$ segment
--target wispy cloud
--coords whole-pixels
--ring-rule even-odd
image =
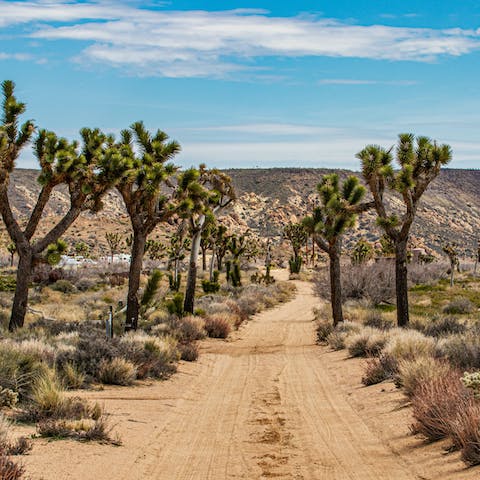
[[[405,80],[394,80],[390,81],[380,80],[354,79],[322,79],[317,82],[321,85],[380,85],[403,86],[412,86],[417,84],[417,81]]]
[[[100,1],[95,2],[45,1],[0,1],[0,26],[25,25],[24,34],[28,31],[31,36],[40,39],[80,41],[87,44],[78,57],[78,61],[119,67],[136,75],[179,77],[226,77],[257,69],[265,57],[294,57],[317,56],[362,58],[397,61],[432,61],[441,56],[457,56],[470,53],[480,47],[479,32],[459,29],[443,30],[424,28],[405,28],[380,25],[352,25],[337,20],[308,15],[289,17],[276,17],[263,10],[197,11],[177,11],[149,8],[139,2],[122,2]]]
[[[8,53],[0,52],[0,60],[11,60],[24,61],[31,60],[32,56],[28,54],[20,53]]]

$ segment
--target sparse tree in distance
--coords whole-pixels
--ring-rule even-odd
[[[6,248],[10,255],[10,267],[13,267],[14,265],[14,257],[17,251],[17,250],[16,246],[14,242],[10,242],[7,246]]]
[[[34,264],[48,246],[55,243],[67,230],[83,211],[89,209],[95,212],[101,208],[101,199],[110,187],[110,182],[104,175],[101,162],[110,139],[97,130],[82,129],[83,148],[79,152],[77,142],[70,142],[46,130],[40,130],[35,140],[34,152],[40,167],[38,180],[41,187],[36,202],[24,228],[13,213],[8,192],[8,186],[20,152],[30,141],[35,129],[32,122],[28,121],[20,126],[20,117],[25,111],[25,104],[18,101],[14,93],[14,82],[4,81],[2,85],[3,94],[2,113],[0,124],[0,212],[11,240],[15,243],[19,259],[16,280],[16,287],[9,326],[10,331],[23,326],[28,302],[28,291]],[[66,184],[69,193],[70,208],[46,234],[33,238],[37,232],[45,208],[55,187]]]
[[[284,228],[283,232],[285,237],[290,243],[292,247],[293,251],[293,257],[290,258],[289,265],[290,269],[290,273],[295,274],[300,273],[303,261],[302,257],[301,252],[302,247],[307,243],[308,235],[305,226],[300,223],[295,224],[293,223],[288,223]]]
[[[111,263],[113,264],[115,254],[118,254],[120,250],[120,246],[122,241],[122,235],[118,232],[106,232],[105,235],[106,240],[110,251],[110,255]]]
[[[319,205],[315,207],[311,216],[307,216],[303,221],[307,229],[314,231],[314,238],[319,248],[328,254],[330,266],[330,284],[332,313],[334,326],[343,321],[342,295],[340,261],[342,246],[342,237],[346,230],[353,227],[358,213],[365,211],[373,206],[372,203],[360,203],[364,196],[366,190],[360,183],[358,178],[354,176],[348,177],[341,185],[337,174],[323,175],[321,182],[317,187],[320,200]]]
[[[372,244],[365,239],[361,237],[356,243],[351,253],[351,260],[354,265],[359,265],[363,264],[367,262],[373,258],[374,250]]]
[[[449,163],[452,157],[451,147],[445,144],[439,145],[426,137],[416,137],[412,134],[400,134],[395,151],[395,156],[399,169],[394,170],[392,149],[387,149],[374,145],[369,145],[356,155],[361,160],[362,174],[372,194],[378,218],[378,222],[395,245],[395,265],[396,287],[397,321],[398,326],[406,326],[409,322],[408,287],[407,280],[407,245],[411,227],[413,223],[421,197],[431,183],[439,175],[441,167]],[[405,208],[403,214],[400,219],[396,212],[388,212],[388,205],[384,197],[386,189],[401,195]]]

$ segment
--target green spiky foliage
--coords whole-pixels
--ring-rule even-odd
[[[453,156],[449,145],[437,143],[424,136],[416,137],[412,134],[408,133],[399,135],[398,141],[395,149],[386,149],[376,145],[369,145],[355,156],[360,159],[363,177],[373,196],[377,217],[378,224],[390,238],[395,245],[396,275],[397,322],[399,326],[406,326],[409,322],[408,289],[407,280],[407,245],[411,227],[415,218],[420,199],[430,184],[438,175],[442,167],[448,164]],[[402,216],[394,211],[389,210],[385,195],[387,191],[400,195],[404,204],[404,210]],[[395,159],[398,169],[393,166]]]
[[[202,287],[203,291],[207,294],[212,293],[216,293],[220,290],[220,286],[219,279],[220,273],[217,269],[213,272],[212,279],[210,280],[202,280]]]
[[[89,258],[91,253],[91,248],[89,245],[82,241],[76,243],[74,247],[75,251],[75,254],[84,258]]]
[[[62,255],[66,253],[68,249],[67,243],[63,239],[58,239],[57,241],[49,245],[46,250],[45,259],[46,263],[51,266],[57,265],[61,260]]]
[[[387,256],[395,254],[395,245],[391,238],[386,234],[383,234],[380,238],[379,240],[381,248],[380,252],[382,256]]]
[[[149,277],[142,296],[141,302],[142,310],[144,311],[148,309],[154,303],[155,297],[158,291],[160,286],[160,282],[162,278],[162,272],[155,269]]]
[[[330,267],[330,276],[331,298],[333,320],[335,325],[343,321],[342,299],[340,269],[340,258],[342,250],[342,238],[345,232],[354,226],[358,214],[372,207],[372,203],[361,203],[366,191],[356,176],[349,176],[341,185],[338,174],[323,175],[321,182],[317,187],[319,199],[319,205],[313,209],[313,214],[302,221],[306,229],[314,232],[314,239],[319,248],[329,255]]]
[[[289,259],[290,273],[295,274],[300,273],[303,260],[301,254],[301,249],[306,243],[308,236],[306,229],[304,225],[300,223],[294,224],[289,222],[284,228],[283,232],[285,237],[290,243],[292,247],[293,251],[293,257]]]
[[[356,265],[360,265],[364,263],[373,258],[374,253],[374,249],[371,243],[365,239],[361,237],[356,243],[352,250],[350,257],[353,264]]]
[[[198,257],[200,250],[202,231],[209,222],[207,219],[211,216],[215,217],[236,199],[235,191],[230,177],[217,169],[209,169],[203,164],[197,169],[189,169],[180,175],[178,183],[178,193],[181,198],[179,209],[179,214],[188,221],[191,238],[191,247],[184,306],[185,312],[194,314],[194,307]]]
[[[139,310],[138,292],[140,285],[140,279],[147,241],[150,234],[159,223],[169,221],[176,213],[176,205],[174,197],[174,176],[178,168],[171,163],[174,158],[180,151],[180,145],[175,141],[169,141],[169,137],[165,132],[158,130],[154,133],[149,132],[142,122],[136,122],[127,130],[122,130],[120,141],[112,145],[105,159],[105,168],[110,178],[117,178],[116,187],[123,199],[131,223],[133,235],[131,246],[131,257],[127,298],[126,325],[126,330],[136,329],[138,324]]]
[[[167,248],[162,241],[152,239],[148,239],[145,248],[145,252],[150,259],[158,261],[165,257]]]
[[[15,84],[5,80],[2,84],[3,95],[2,112],[0,123],[0,212],[11,240],[15,243],[19,259],[15,294],[9,328],[13,330],[23,325],[28,301],[28,288],[34,263],[41,260],[42,254],[49,245],[54,243],[61,237],[84,210],[98,211],[102,206],[101,200],[114,181],[106,177],[101,164],[112,139],[106,136],[98,130],[83,129],[81,133],[82,143],[68,141],[47,130],[39,130],[36,136],[33,149],[40,168],[38,179],[41,189],[24,228],[19,224],[12,211],[8,191],[8,186],[19,155],[32,138],[36,129],[30,120],[20,125],[20,118],[26,108],[24,103],[18,101],[15,95]],[[37,235],[44,211],[54,189],[61,185],[66,186],[70,197],[70,207],[55,225],[42,236]]]

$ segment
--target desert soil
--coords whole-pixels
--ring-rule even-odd
[[[361,361],[347,359],[345,352],[331,352],[316,345],[312,308],[318,304],[309,283],[297,282],[298,293],[293,301],[258,315],[239,329],[229,341],[204,341],[199,362],[182,363],[177,374],[167,381],[127,388],[106,388],[102,391],[86,392],[86,397],[103,403],[124,444],[119,447],[63,441],[35,440],[33,450],[23,461],[32,480],[83,480],[162,479],[166,480],[281,479],[305,480],[376,479],[475,479],[480,474],[478,469],[465,469],[455,453],[446,455],[440,444],[428,445],[409,434],[409,410],[400,392],[389,383],[366,388],[361,386]]]

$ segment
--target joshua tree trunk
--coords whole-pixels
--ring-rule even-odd
[[[135,231],[133,237],[131,256],[131,260],[129,274],[129,280],[127,300],[126,320],[125,331],[136,330],[138,325],[139,307],[138,297],[137,296],[140,285],[140,279],[147,236],[145,232],[141,232]]]
[[[30,249],[24,250],[18,250],[19,259],[16,280],[16,286],[9,326],[9,330],[13,331],[17,329],[23,327],[28,304],[29,284],[31,279],[33,264],[33,254]]]
[[[202,270],[205,272],[207,269],[207,262],[206,258],[207,252],[207,248],[202,246],[201,248],[202,254]]]
[[[329,250],[330,270],[330,277],[331,299],[333,322],[334,326],[338,325],[341,322],[343,322],[342,295],[341,282],[340,257],[336,246],[330,246]]]
[[[193,314],[194,310],[194,306],[197,271],[197,263],[200,249],[202,229],[205,222],[205,216],[201,215],[196,226],[193,231],[192,241],[187,281],[184,305],[184,312]]]
[[[215,260],[216,256],[216,248],[215,244],[213,244],[212,251],[212,255],[210,260],[209,275],[209,280],[212,282],[214,278],[213,277]]]
[[[408,284],[407,267],[407,240],[398,240],[395,245],[395,250],[396,262],[395,266],[396,288],[397,312],[397,325],[401,327],[407,326],[409,322]]]

